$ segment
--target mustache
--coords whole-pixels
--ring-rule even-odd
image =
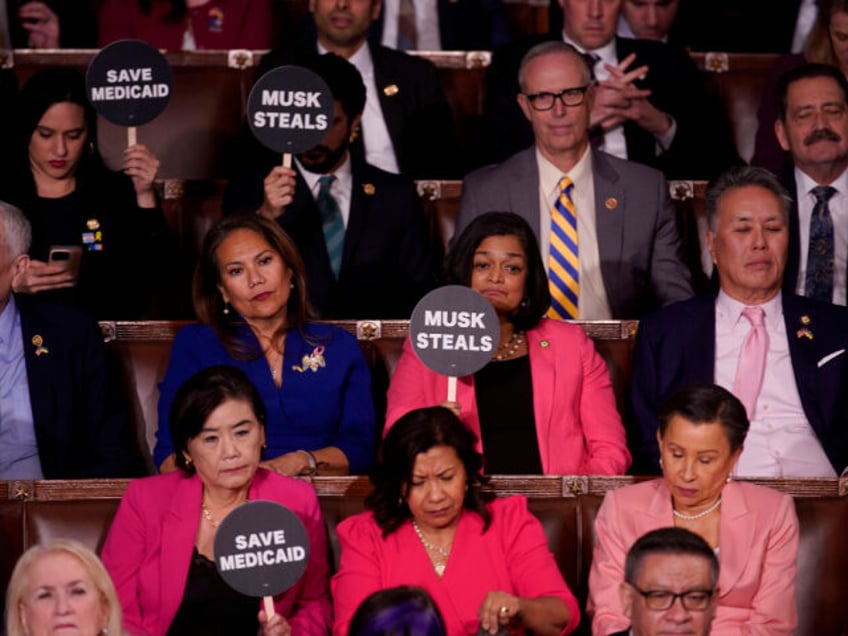
[[[838,142],[842,141],[842,137],[832,130],[828,128],[815,129],[814,131],[804,139],[804,145],[810,145],[819,141],[825,140],[829,141]]]

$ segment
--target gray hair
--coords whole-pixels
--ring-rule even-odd
[[[767,190],[776,196],[779,201],[784,220],[788,222],[792,199],[773,173],[763,168],[751,166],[737,166],[729,169],[722,174],[711,184],[706,193],[705,204],[708,226],[710,230],[715,230],[715,221],[717,216],[720,199],[729,191],[749,186],[756,186]]]
[[[20,209],[4,201],[0,201],[0,237],[8,251],[8,258],[10,262],[19,256],[28,252],[31,242],[31,225]]]
[[[583,75],[585,84],[591,83],[591,72],[584,57],[576,48],[571,45],[561,41],[546,41],[532,47],[523,57],[520,64],[518,74],[518,83],[522,92],[526,92],[526,69],[530,62],[535,59],[549,54],[560,53],[573,56],[577,60]]]

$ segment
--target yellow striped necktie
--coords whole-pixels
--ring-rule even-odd
[[[548,317],[564,320],[578,318],[579,276],[577,221],[572,195],[574,184],[568,177],[563,177],[558,184],[560,193],[551,211],[550,245],[548,266],[549,288],[551,296],[551,306],[547,313]]]

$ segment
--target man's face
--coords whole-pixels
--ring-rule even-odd
[[[319,174],[329,174],[335,171],[343,162],[349,146],[352,127],[343,109],[340,101],[334,101],[334,118],[328,131],[318,146],[298,155],[298,159],[307,170]],[[357,116],[352,124],[357,125],[361,116]]]
[[[543,92],[556,94],[566,89],[576,89],[587,85],[583,68],[575,55],[557,52],[537,57],[530,61],[525,71],[523,92],[518,97],[520,107],[532,126],[536,143],[544,156],[553,162],[565,155],[571,155],[575,158],[581,157],[588,144],[589,117],[594,88],[590,86],[585,93],[583,103],[577,106],[565,106],[561,99],[555,99],[553,107],[549,110],[539,111],[534,108],[527,96]]]
[[[653,604],[661,602],[646,597],[638,591],[655,595],[665,593],[678,594],[703,592],[709,595],[713,589],[709,561],[701,556],[686,554],[649,554],[642,560],[637,579],[633,585],[622,583],[620,593],[624,613],[631,621],[633,636],[708,636],[717,601],[717,590],[712,594],[703,610],[686,609],[683,598],[674,598],[670,608],[664,610],[652,609]],[[691,608],[696,600],[685,601]]]
[[[678,10],[679,0],[624,0],[622,7],[622,14],[636,38],[655,40],[663,40],[668,34],[672,26]]]
[[[591,51],[599,48],[610,42],[615,34],[619,13],[621,0],[558,0],[563,11],[563,26],[567,37],[583,49]]]
[[[776,122],[776,134],[783,149],[791,152],[795,165],[808,174],[815,175],[816,169],[841,163],[848,165],[848,107],[845,97],[836,81],[828,76],[797,80],[788,87],[785,120]]]
[[[337,47],[351,49],[355,49],[366,40],[371,22],[378,17],[381,6],[380,0],[309,0],[309,9],[313,13],[320,42],[328,49],[333,50]]]
[[[760,304],[775,296],[780,288],[786,261],[788,244],[788,228],[780,201],[774,193],[760,186],[751,185],[732,189],[725,192],[719,200],[714,227],[707,232],[707,245],[718,272],[721,288],[733,298],[747,304]]]

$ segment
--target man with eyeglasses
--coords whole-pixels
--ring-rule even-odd
[[[784,278],[784,291],[845,306],[848,301],[848,207],[848,81],[839,69],[829,65],[805,64],[789,71],[780,78],[776,90],[779,117],[775,123],[775,131],[781,147],[790,153],[795,168],[782,176],[782,181],[794,202],[789,215],[789,249]]]
[[[476,216],[494,210],[514,212],[524,217],[535,231],[548,272],[553,303],[549,316],[561,319],[635,319],[663,305],[692,296],[688,271],[680,257],[680,243],[665,179],[657,170],[615,157],[592,147],[589,141],[589,117],[596,91],[585,61],[577,50],[563,42],[545,42],[531,49],[523,59],[519,72],[519,106],[533,129],[535,144],[497,165],[483,168],[466,175],[455,237]],[[571,237],[565,246],[565,234]]]
[[[637,540],[627,553],[625,564],[625,579],[619,590],[624,613],[631,621],[630,629],[611,636],[657,636],[664,634],[707,636],[715,613],[719,591],[718,587],[719,561],[709,545],[699,536],[685,529],[668,527],[648,532]]]

